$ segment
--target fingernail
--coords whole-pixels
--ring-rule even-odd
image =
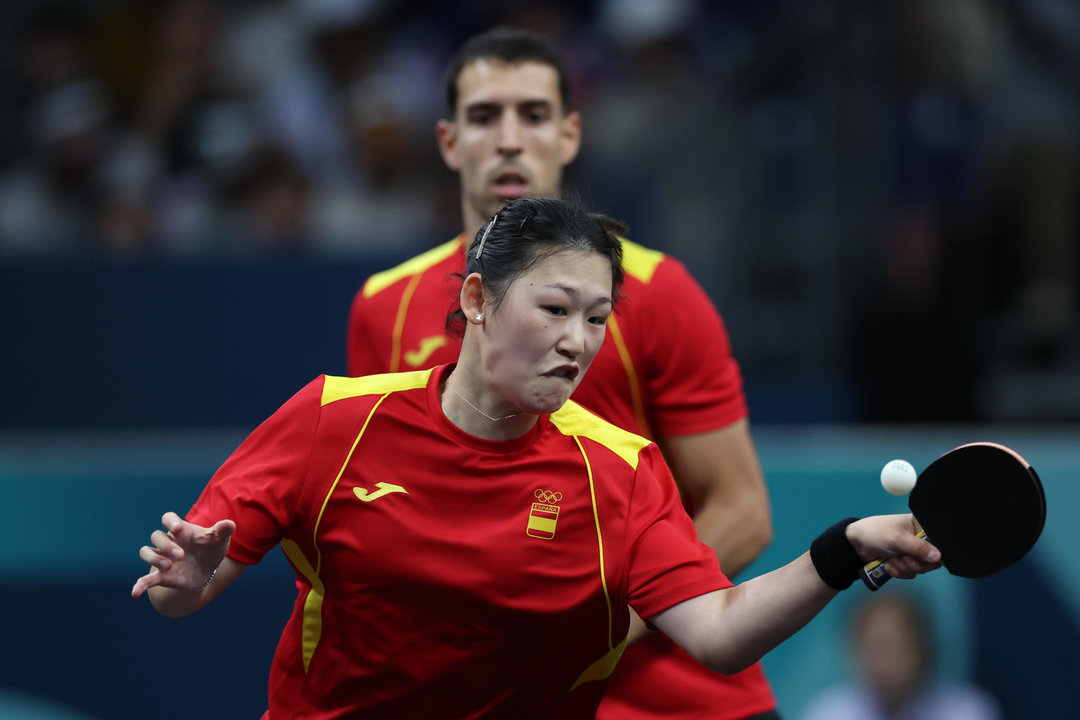
[[[935,549],[930,551],[927,555],[927,560],[930,562],[935,562],[939,561],[941,556],[938,550]]]
[[[183,551],[179,548],[172,549],[170,554],[177,559],[181,559],[183,556]]]

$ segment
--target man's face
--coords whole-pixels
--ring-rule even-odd
[[[492,58],[481,58],[468,63],[458,76],[458,99],[453,120],[439,122],[437,132],[441,152],[448,167],[459,173],[462,189],[463,218],[468,239],[508,201],[525,196],[558,196],[563,168],[576,157],[580,142],[580,119],[577,113],[564,114],[559,92],[557,71],[549,65],[532,61],[510,64]]]

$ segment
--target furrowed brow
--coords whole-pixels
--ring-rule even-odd
[[[559,283],[553,283],[546,286],[548,288],[559,290],[577,299],[580,294],[576,288]],[[594,305],[606,304],[610,305],[613,304],[612,300],[609,296],[600,295],[593,302]]]

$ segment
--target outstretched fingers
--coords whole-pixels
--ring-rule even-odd
[[[147,574],[138,578],[132,588],[131,595],[134,598],[138,598],[151,588],[161,584],[161,572],[155,567]],[[142,556],[141,550],[139,555]]]
[[[152,545],[145,545],[139,548],[139,558],[151,566],[151,571],[138,579],[132,589],[132,598],[138,598],[149,589],[162,583],[163,574],[173,568],[173,562],[184,558],[184,551],[173,539],[169,534],[161,530],[157,530],[152,533],[150,538]]]
[[[241,564],[227,560],[227,554],[236,526],[235,522],[227,519],[205,526],[190,522],[174,512],[166,512],[161,517],[162,527],[150,533],[150,543],[139,548],[139,556],[149,567],[148,571],[136,580],[130,592],[134,599],[148,594],[155,609],[167,617],[180,617],[195,612],[209,602],[244,569]],[[219,583],[210,585],[214,577],[219,576]]]
[[[235,530],[236,525],[234,521],[227,519],[219,521],[212,526],[204,533],[195,537],[194,542],[209,545],[221,543],[229,539]]]
[[[161,530],[156,530],[150,535],[150,540],[153,545],[153,550],[160,556],[179,560],[183,558],[185,554],[183,547],[172,534]],[[142,558],[148,562],[151,561],[145,557]],[[139,556],[142,557],[141,551]]]

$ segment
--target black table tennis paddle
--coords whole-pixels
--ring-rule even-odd
[[[953,575],[970,578],[979,578],[1002,570],[1019,560],[1033,547],[1040,536],[1045,522],[1046,505],[1043,487],[1034,469],[1020,454],[1003,445],[987,442],[977,442],[953,448],[935,460],[920,473],[909,497],[908,505],[915,519],[917,530],[940,550],[944,567]],[[879,560],[865,566],[860,574],[867,587],[877,591],[890,577]]]

